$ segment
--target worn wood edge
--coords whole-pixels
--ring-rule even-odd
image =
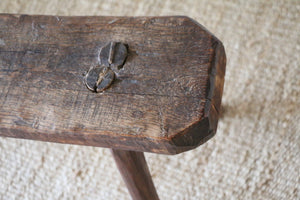
[[[210,77],[207,84],[208,84],[209,91],[207,91],[207,100],[206,100],[204,116],[201,120],[193,124],[185,130],[171,138],[172,141],[176,147],[176,154],[193,149],[204,143],[215,135],[217,130],[218,121],[220,114],[221,101],[223,92],[224,84],[224,79],[226,68],[226,56],[224,47],[222,43],[215,37],[214,50],[214,59],[211,66],[210,71],[211,69]]]
[[[19,139],[24,139],[35,140],[45,142],[52,142],[64,144],[68,144],[89,146],[109,148],[124,150],[133,151],[150,152],[164,154],[176,154],[176,150],[169,140],[165,139],[156,140],[148,137],[124,136],[118,136],[118,143],[116,143],[116,137],[112,136],[94,135],[72,134],[68,132],[57,133],[55,138],[50,134],[35,132],[26,131],[19,129],[11,129],[0,127],[1,136],[4,137]]]
[[[36,14],[8,13],[0,13],[0,17],[13,17],[18,18],[30,16],[33,17],[45,17],[62,18],[89,18],[94,17],[113,18],[121,18],[119,19],[126,18],[130,18],[135,19],[141,18],[141,19],[145,18],[149,19],[154,18],[171,18],[169,17],[176,18],[180,18],[184,19],[188,21],[191,21],[194,25],[199,27],[205,31],[209,35],[213,36],[213,34],[207,29],[202,25],[192,18],[189,17],[184,15],[167,15],[157,16],[153,15],[147,16],[135,16],[127,15],[129,16],[117,15],[71,15],[73,16],[67,15],[52,15]]]

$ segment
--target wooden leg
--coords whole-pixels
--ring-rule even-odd
[[[120,172],[124,180],[131,195],[133,200],[159,200],[157,193],[150,174],[143,152],[128,151],[122,150],[118,150],[112,149],[112,153],[117,165]]]

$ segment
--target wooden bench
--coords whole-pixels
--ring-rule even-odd
[[[212,137],[216,132],[223,90],[226,58],[222,43],[202,26],[190,18],[182,16],[162,17],[78,17],[36,16],[1,14],[0,19],[0,135],[9,137],[111,148],[116,162],[133,199],[158,199],[144,156],[143,151],[164,154],[177,154],[197,147]]]

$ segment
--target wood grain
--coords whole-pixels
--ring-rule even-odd
[[[112,149],[112,153],[115,160],[118,168],[133,200],[158,200],[159,198],[156,191],[146,162],[145,157],[143,152],[128,151]]]
[[[176,154],[197,147],[215,134],[218,120],[224,80],[226,58],[222,43],[199,24],[187,17],[68,17],[15,15],[1,14],[0,20],[0,135],[4,136],[55,142],[88,145],[138,151],[145,151],[168,154]],[[116,74],[116,79],[110,87],[102,93],[94,93],[88,90],[83,82],[85,73],[92,67],[99,64],[99,50],[110,41],[121,42],[128,45],[128,56],[124,65]]]

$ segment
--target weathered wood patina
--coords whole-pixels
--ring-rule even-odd
[[[226,59],[222,43],[204,28],[190,18],[181,16],[172,17],[69,17],[15,15],[1,14],[0,22],[0,136],[39,140],[53,142],[87,145],[137,151],[143,151],[167,154],[174,154],[195,148],[213,136],[216,132],[223,88]],[[111,42],[121,42],[127,46],[128,55],[122,67],[114,71],[115,75],[114,81],[105,91],[97,93],[88,90],[83,80],[90,68],[103,64],[99,56],[102,48]]]

